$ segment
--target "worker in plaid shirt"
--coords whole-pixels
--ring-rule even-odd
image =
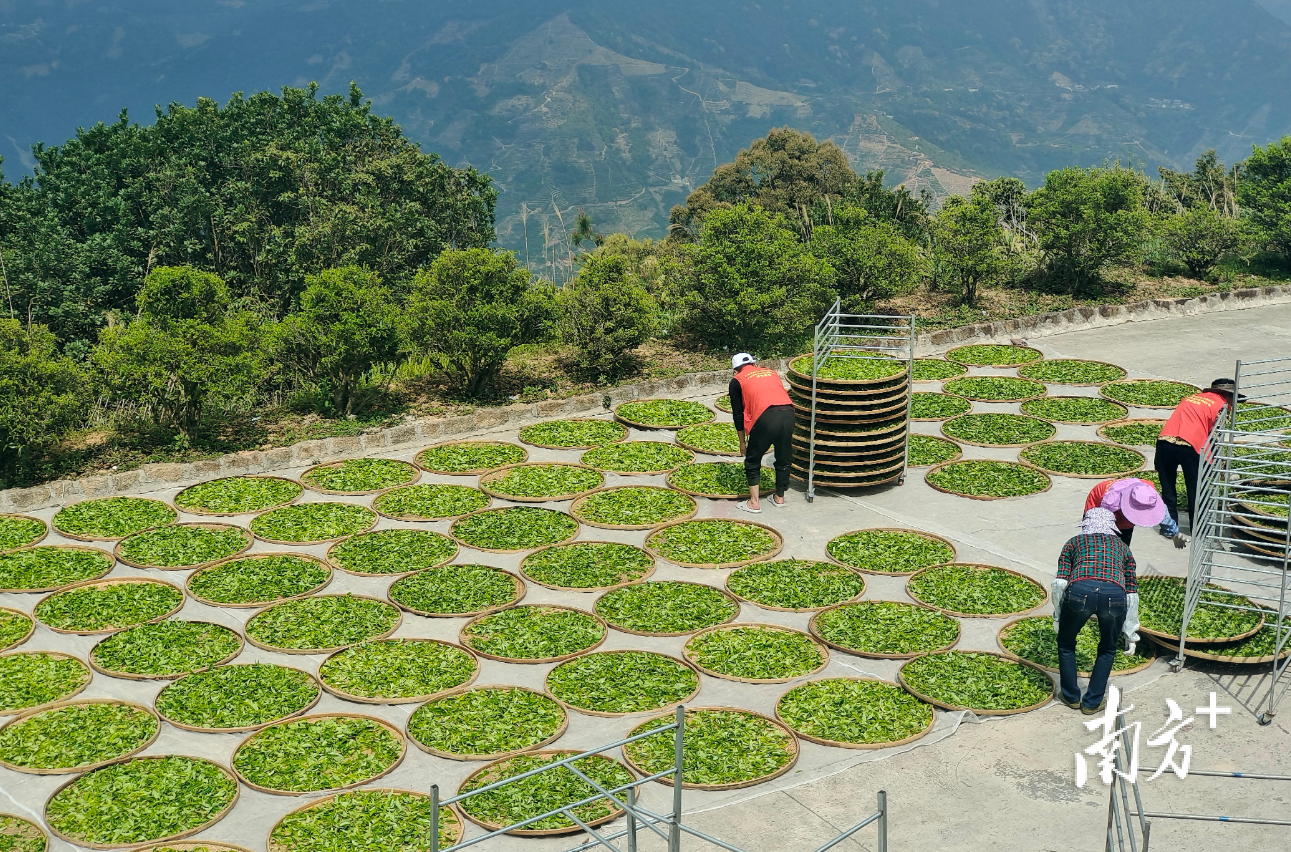
[[[1124,634],[1128,653],[1133,653],[1139,624],[1136,563],[1128,547],[1119,537],[1114,514],[1107,509],[1095,508],[1086,512],[1081,532],[1066,543],[1058,560],[1057,576],[1053,583],[1054,621],[1057,632],[1061,699],[1065,705],[1094,716],[1106,707],[1105,692],[1120,638]],[[1095,615],[1098,621],[1100,639],[1097,654],[1083,699],[1079,690],[1076,639],[1083,626]]]

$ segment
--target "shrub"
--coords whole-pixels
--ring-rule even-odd
[[[1239,201],[1246,210],[1252,223],[1269,246],[1283,255],[1291,256],[1291,136],[1284,136],[1280,142],[1272,142],[1265,148],[1255,147],[1250,158],[1246,162],[1238,188]]]
[[[900,295],[914,289],[919,282],[923,269],[923,260],[917,246],[892,224],[871,218],[860,207],[844,206],[835,211],[832,217],[833,224],[817,226],[811,234],[810,249],[815,256],[829,263],[835,272],[835,286],[847,309],[857,312],[867,311],[876,300]]]
[[[979,285],[994,283],[1007,272],[1008,260],[1004,251],[1004,231],[999,222],[996,206],[985,196],[980,194],[969,201],[955,195],[949,197],[933,221],[934,256],[950,278],[962,302],[969,306],[975,306]]]
[[[634,349],[650,338],[656,327],[657,310],[653,298],[630,275],[627,260],[619,255],[592,255],[585,260],[577,278],[561,291],[559,298],[561,332],[565,340],[579,349],[578,371],[594,377],[615,378],[627,372],[635,363]]]
[[[495,382],[512,347],[540,341],[548,335],[553,311],[553,295],[549,287],[532,285],[529,271],[519,266],[513,253],[483,249],[449,250],[440,255],[429,269],[415,277],[408,303],[411,342],[416,348],[440,359],[452,383],[472,397],[496,393]]]
[[[57,442],[79,423],[85,401],[86,382],[83,372],[73,361],[58,354],[54,336],[43,326],[37,324],[26,330],[17,320],[0,319],[0,482],[8,479],[37,452]]]
[[[1167,251],[1185,265],[1192,276],[1202,278],[1211,273],[1223,257],[1236,251],[1242,243],[1239,223],[1235,220],[1223,216],[1214,210],[1206,207],[1194,207],[1167,219],[1161,224],[1161,241]]]

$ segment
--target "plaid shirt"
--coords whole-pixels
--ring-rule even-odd
[[[1093,579],[1109,581],[1121,586],[1128,593],[1137,593],[1136,563],[1129,549],[1118,536],[1106,534],[1078,534],[1065,544],[1058,561],[1057,577],[1072,582],[1085,579]]]

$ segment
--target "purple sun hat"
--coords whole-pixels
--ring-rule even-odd
[[[1114,482],[1108,489],[1101,502],[1101,507],[1119,513],[1135,526],[1151,527],[1161,523],[1166,513],[1166,508],[1159,494],[1151,484],[1141,479],[1128,478]]]

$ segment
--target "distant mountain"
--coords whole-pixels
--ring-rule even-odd
[[[399,0],[217,0],[104,0],[59,4],[38,0],[0,1],[0,147],[13,177],[33,141],[59,143],[79,126],[114,118],[121,107],[147,122],[153,105],[319,81],[324,91],[344,91],[351,79],[415,139],[453,164],[470,163],[492,174],[500,189],[498,238],[539,266],[584,209],[600,229],[661,236],[669,209],[739,149],[774,126],[789,124],[838,141],[859,169],[883,168],[892,180],[944,193],[964,190],[974,177],[1011,173],[1034,183],[1051,167],[1115,158],[1180,167],[1210,146],[1230,161],[1291,128],[1291,0],[818,0],[765,5],[744,0],[607,2],[574,9],[552,0],[479,0],[468,4]]]

